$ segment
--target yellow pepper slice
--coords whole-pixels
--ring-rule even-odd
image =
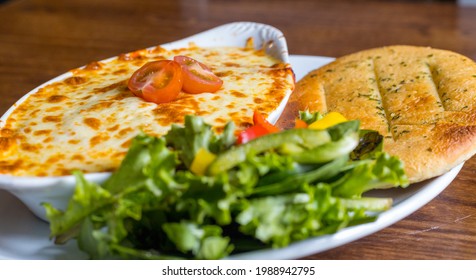
[[[209,165],[215,160],[216,156],[216,155],[210,152],[206,149],[202,147],[197,152],[193,161],[192,162],[190,169],[194,174],[199,175],[204,175]]]
[[[329,113],[325,115],[322,119],[316,121],[309,125],[308,128],[320,130],[326,129],[337,124],[344,122],[348,121],[347,120],[344,116],[337,112],[329,112]]]

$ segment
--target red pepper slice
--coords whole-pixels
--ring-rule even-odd
[[[308,126],[306,122],[298,118],[295,120],[295,124],[294,128],[307,128]]]
[[[272,133],[278,132],[281,130],[269,122],[267,120],[264,116],[257,111],[254,111],[253,118],[254,125],[248,128],[243,131],[238,135],[236,144],[243,144],[261,136]]]
[[[269,133],[279,132],[280,130],[280,129],[269,122],[268,121],[262,114],[257,111],[254,111],[253,118],[254,125],[259,125],[266,129]]]
[[[246,129],[239,134],[237,138],[236,144],[243,144],[248,142],[254,139],[264,135],[269,134],[269,131],[265,128],[259,125],[255,125]]]

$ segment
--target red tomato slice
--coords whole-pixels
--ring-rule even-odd
[[[237,138],[236,144],[243,144],[248,142],[256,138],[260,137],[264,135],[269,134],[268,130],[262,126],[258,125],[253,125],[240,133]]]
[[[195,94],[206,92],[214,93],[222,87],[223,81],[212,72],[206,65],[191,58],[186,56],[175,56],[174,61],[178,62],[182,66],[183,74],[183,90],[188,93]]]
[[[262,114],[257,111],[254,111],[253,117],[253,121],[254,125],[259,125],[263,127],[270,133],[272,133],[280,131],[280,129],[269,122],[267,120]]]
[[[128,88],[137,96],[142,98],[147,101],[157,103],[163,103],[172,101],[176,99],[180,92],[183,84],[182,73],[182,68],[177,62],[170,60],[161,60],[147,63],[137,70],[131,77],[128,82]]]

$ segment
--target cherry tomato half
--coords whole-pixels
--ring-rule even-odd
[[[175,100],[181,91],[183,82],[181,65],[176,62],[171,60],[161,60],[147,63],[137,70],[131,77],[128,82],[128,88],[137,96],[142,98],[147,101],[157,103],[163,103]]]
[[[214,93],[222,87],[223,81],[212,72],[206,65],[191,58],[186,56],[175,56],[174,60],[182,66],[183,74],[183,91],[188,93],[195,94],[206,92]]]

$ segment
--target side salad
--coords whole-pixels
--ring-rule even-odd
[[[409,185],[400,160],[382,152],[382,137],[375,131],[359,130],[359,121],[347,121],[339,117],[301,112],[301,117],[296,123],[296,128],[281,131],[265,121],[259,114],[255,113],[255,125],[238,135],[238,145],[233,123],[228,123],[221,134],[217,134],[200,117],[186,116],[184,126],[174,125],[166,135],[158,138],[142,134],[133,139],[130,149],[117,171],[102,185],[87,181],[81,172],[74,172],[77,182],[75,192],[64,211],[44,203],[50,224],[51,237],[60,244],[76,238],[79,248],[93,259],[173,259],[177,258],[206,259],[220,259],[232,254],[253,250],[284,247],[293,242],[316,236],[333,233],[345,227],[373,221],[378,213],[392,207],[391,199],[365,197],[361,195],[368,190]]]

